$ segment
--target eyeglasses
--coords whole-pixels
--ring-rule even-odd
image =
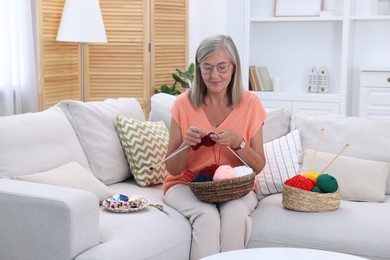
[[[203,74],[212,74],[215,67],[219,73],[223,74],[228,72],[229,70],[230,65],[232,65],[230,62],[230,64],[223,62],[224,63],[220,63],[214,66],[215,65],[206,64],[202,64],[200,65],[200,69]]]

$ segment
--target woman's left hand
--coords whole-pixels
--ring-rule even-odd
[[[220,131],[219,132],[210,134],[211,139],[218,144],[222,146],[228,146],[233,148],[234,147],[238,147],[243,138],[241,135],[240,135],[235,131],[231,129],[224,129]]]

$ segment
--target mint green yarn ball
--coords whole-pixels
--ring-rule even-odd
[[[311,190],[313,192],[322,193],[321,189],[317,186],[315,187]]]
[[[323,174],[319,176],[316,181],[317,183],[318,188],[324,193],[332,193],[337,191],[338,187],[338,183],[336,179],[332,176],[328,174]]]

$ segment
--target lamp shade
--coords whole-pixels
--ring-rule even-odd
[[[66,0],[65,3],[59,28],[57,35],[57,41],[81,42],[86,43],[92,43],[107,42],[107,39],[102,16],[99,4],[99,0]]]

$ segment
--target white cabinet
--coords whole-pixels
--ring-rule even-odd
[[[241,51],[243,71],[243,79],[246,86],[249,79],[249,65],[268,66],[271,77],[279,77],[281,86],[281,92],[263,93],[258,93],[265,106],[274,106],[281,105],[290,109],[294,113],[305,110],[329,111],[344,115],[359,115],[360,95],[359,97],[360,68],[361,64],[390,64],[390,15],[377,15],[376,0],[323,0],[323,10],[334,10],[334,16],[322,17],[318,16],[308,17],[274,17],[274,0],[244,0],[244,47]],[[326,66],[329,76],[328,93],[308,93],[306,85],[306,72],[313,66]]]
[[[386,118],[390,118],[390,66],[375,66],[367,65],[361,66],[360,83],[360,97],[359,116],[367,117]]]

